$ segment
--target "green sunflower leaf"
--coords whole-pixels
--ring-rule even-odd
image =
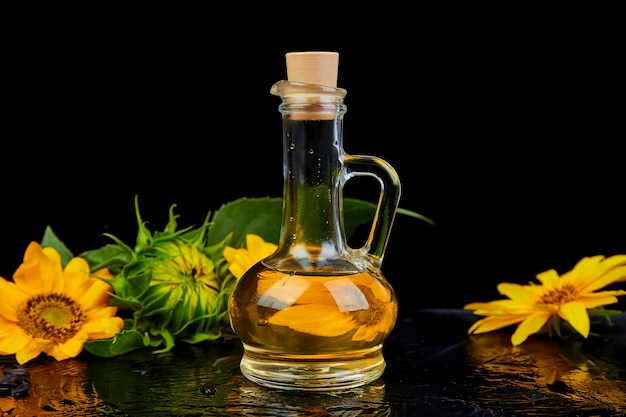
[[[422,220],[430,224],[430,225],[434,225],[435,223],[433,220],[423,215],[416,212],[398,207],[397,209],[397,213]]]
[[[371,223],[375,215],[377,207],[375,204],[362,200],[350,198],[344,198],[343,203],[344,226],[346,237],[351,237],[358,227],[365,224]]]
[[[236,248],[245,246],[245,236],[250,233],[258,234],[267,242],[278,243],[282,218],[282,198],[267,198],[242,198],[223,205],[216,211],[212,220],[213,224],[209,235],[208,244],[215,244],[224,239],[230,234],[232,235],[229,245]],[[346,198],[344,202],[344,225],[346,233],[349,237],[361,225],[371,221],[376,211],[376,205],[362,200]]]
[[[213,224],[209,232],[207,244],[212,245],[217,244],[232,234],[230,245],[236,248],[243,247],[245,243],[245,236],[250,233],[259,235],[267,242],[277,243],[279,238],[282,215],[282,198],[248,198],[244,197],[221,206],[214,214],[212,220]]]
[[[215,213],[212,220],[212,225],[209,231],[208,244],[216,244],[232,233],[232,237],[228,245],[236,248],[243,247],[245,243],[245,236],[250,233],[259,235],[266,241],[278,244],[282,219],[282,198],[248,198],[244,197],[222,205]],[[351,237],[358,227],[372,222],[378,205],[363,200],[351,198],[343,198],[344,225],[346,236]],[[423,220],[429,223],[434,224],[430,219],[420,214],[406,209],[398,208],[398,213]]]
[[[207,341],[216,341],[222,337],[222,333],[218,332],[214,333],[197,333],[183,339],[183,342],[190,344],[195,344]]]
[[[106,267],[113,271],[115,271],[122,268],[132,260],[132,257],[127,250],[121,246],[116,244],[108,244],[98,249],[85,251],[79,255],[87,261],[93,271]]]
[[[64,266],[73,258],[73,254],[61,240],[55,234],[50,226],[47,226],[44,233],[41,243],[41,247],[52,247],[57,250],[57,251],[61,257],[62,265]]]
[[[114,337],[110,339],[92,340],[84,342],[83,346],[85,350],[94,355],[105,358],[109,358],[127,353],[137,349],[146,347],[141,333],[135,330],[123,330]]]
[[[150,335],[160,337],[165,344],[165,347],[154,351],[155,354],[169,352],[175,345],[175,340],[172,334],[168,330],[162,329],[157,329],[151,326],[150,331]]]

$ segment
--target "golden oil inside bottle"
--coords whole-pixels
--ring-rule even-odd
[[[382,374],[385,364],[382,354],[382,344],[393,328],[397,317],[397,301],[394,291],[383,278],[364,272],[347,275],[309,275],[298,273],[285,273],[266,267],[261,261],[247,271],[241,279],[248,282],[239,282],[230,299],[229,310],[233,329],[242,340],[244,347],[244,355],[241,365],[242,372],[250,379],[267,386],[295,389],[322,389],[357,386],[373,381]]]

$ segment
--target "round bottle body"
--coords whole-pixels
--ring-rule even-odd
[[[393,289],[380,274],[376,275],[366,271],[345,275],[286,273],[270,268],[259,262],[245,273],[237,284],[229,300],[229,311],[232,328],[241,339],[244,347],[241,369],[245,376],[255,382],[269,387],[304,390],[325,390],[337,388],[351,388],[372,382],[382,375],[385,365],[382,353],[383,342],[395,325],[398,310],[397,299]]]

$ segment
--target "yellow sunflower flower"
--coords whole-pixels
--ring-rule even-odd
[[[478,334],[518,324],[510,340],[515,347],[524,342],[531,334],[548,332],[551,336],[553,331],[560,335],[561,322],[564,321],[586,339],[590,332],[590,315],[603,312],[594,309],[617,302],[617,296],[626,294],[625,290],[614,290],[596,291],[616,282],[626,279],[626,255],[616,255],[608,258],[601,256],[586,257],[579,261],[571,271],[559,276],[555,270],[549,270],[537,275],[540,285],[531,282],[528,286],[511,283],[502,283],[498,285],[498,291],[509,298],[485,303],[481,302],[467,304],[463,309],[474,310],[474,314],[485,317],[474,323],[467,332],[471,334]]]
[[[270,242],[266,242],[261,236],[254,234],[246,234],[246,247],[237,249],[229,246],[225,247],[223,254],[224,258],[229,262],[229,270],[237,279],[241,278],[246,271],[252,266],[261,260],[272,254],[277,249],[277,245]]]
[[[43,248],[36,242],[31,242],[26,250],[23,261],[14,274],[12,282],[0,277],[0,292],[2,299],[0,306],[0,355],[15,355],[18,363],[23,364],[43,353],[60,360],[77,356],[83,350],[83,343],[88,340],[111,338],[123,328],[124,324],[122,318],[116,316],[117,308],[109,305],[111,285],[96,277],[111,278],[107,270],[101,270],[90,275],[88,262],[79,257],[71,259],[63,270],[61,258],[56,249],[49,247]]]

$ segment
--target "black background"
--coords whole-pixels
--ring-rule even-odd
[[[584,256],[626,254],[626,220],[624,213],[623,45],[611,11],[530,11],[522,16],[512,12],[445,10],[410,14],[399,9],[384,17],[373,13],[366,20],[320,13],[308,15],[307,23],[299,21],[303,15],[287,9],[273,9],[274,19],[230,20],[212,11],[158,11],[157,15],[110,13],[106,19],[89,14],[41,26],[45,13],[35,22],[22,15],[20,29],[7,38],[4,63],[5,86],[0,206],[0,276],[11,277],[29,241],[40,240],[48,224],[75,254],[110,242],[99,234],[109,232],[132,244],[135,237],[134,196],[138,194],[141,211],[153,231],[166,225],[169,206],[176,203],[180,226],[201,223],[208,212],[238,197],[282,196],[281,125],[277,97],[268,94],[273,83],[286,77],[284,54],[289,51],[328,50],[340,52],[339,86],[347,89],[344,145],[347,152],[380,156],[396,168],[403,184],[401,206],[434,219],[435,226],[403,216],[397,217],[383,264],[383,273],[397,291],[402,307],[462,307],[465,303],[500,298],[495,285],[503,281],[526,283],[548,268],[564,273]]]

